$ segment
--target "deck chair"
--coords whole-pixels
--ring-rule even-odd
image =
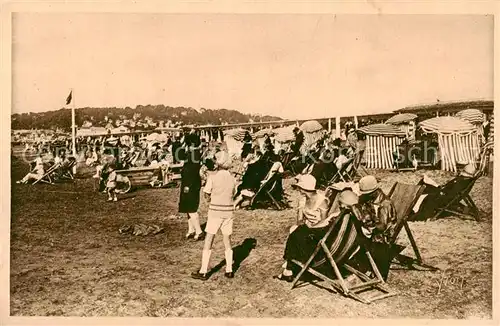
[[[354,180],[355,177],[362,177],[368,175],[368,173],[364,167],[361,164],[365,150],[361,150],[355,154],[354,161],[352,168],[345,173],[347,173],[350,180]]]
[[[413,213],[413,208],[425,190],[426,185],[420,182],[416,185],[412,185],[398,182],[396,182],[391,189],[388,195],[395,208],[397,216],[397,222],[392,237],[389,242],[392,245],[396,246],[396,242],[402,230],[404,229],[409,240],[415,256],[415,258],[413,258],[400,254],[396,257],[399,262],[409,267],[419,266],[431,270],[438,270],[435,267],[424,264],[419,250],[408,223],[408,219]]]
[[[54,184],[55,178],[57,171],[61,166],[61,164],[59,163],[57,163],[48,168],[48,169],[43,176],[33,182],[33,184],[37,184],[37,183],[41,182],[49,184]]]
[[[286,205],[279,200],[278,200],[273,196],[273,192],[276,188],[278,186],[278,182],[281,182],[282,178],[282,173],[276,171],[272,173],[273,174],[269,176],[264,180],[266,180],[255,193],[250,200],[250,204],[249,204],[248,208],[255,209],[256,205],[266,199],[270,201],[274,207],[278,210],[282,210],[286,208]]]
[[[281,160],[282,164],[286,172],[289,168],[294,168],[290,164],[295,155],[295,153],[293,152],[285,152],[281,158]],[[290,172],[294,173],[296,172],[292,171]]]
[[[365,239],[361,234],[360,225],[354,214],[344,209],[340,214],[331,224],[326,234],[319,242],[310,258],[305,263],[295,260],[291,260],[294,264],[298,265],[301,269],[292,282],[291,289],[295,288],[303,275],[307,272],[326,282],[333,291],[367,304],[371,303],[378,300],[396,295],[397,293],[388,288],[369,250],[365,244]],[[370,265],[373,277],[371,277],[348,264],[350,259],[356,253],[366,255]],[[333,269],[335,279],[330,278],[317,270],[324,264]],[[358,277],[361,283],[356,285],[350,285],[343,276],[348,273],[353,274]],[[376,296],[367,296],[363,294],[374,291],[378,292]],[[314,261],[320,251],[325,257]]]
[[[455,189],[456,193],[450,201],[448,201],[438,208],[435,213],[431,218],[431,220],[437,219],[445,213],[448,213],[463,217],[472,217],[478,222],[480,218],[479,210],[473,200],[470,196],[470,192],[478,179],[485,174],[488,163],[488,158],[493,146],[493,142],[489,142],[484,145],[481,152],[480,161],[477,167],[477,172],[475,176],[470,179],[468,183],[464,183],[459,189]],[[469,209],[466,214],[465,209]]]
[[[66,179],[73,180],[74,178],[73,169],[77,162],[73,159],[72,158],[69,162],[61,164],[61,165],[58,172],[60,180],[61,179]]]
[[[340,168],[330,180],[327,184],[331,184],[342,181],[345,182],[352,180],[350,176],[347,172],[347,171],[351,171],[353,168],[355,159],[351,158]]]

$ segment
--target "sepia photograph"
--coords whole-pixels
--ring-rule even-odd
[[[489,320],[493,319],[494,15],[463,14],[205,13],[93,12],[12,12],[11,29],[10,161],[4,156],[10,170],[10,199],[9,304],[9,316],[216,318],[380,318]]]

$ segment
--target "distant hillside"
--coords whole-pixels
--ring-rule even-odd
[[[212,124],[216,125],[224,123],[238,123],[279,120],[279,117],[244,114],[235,110],[219,109],[215,110],[209,109],[205,109],[197,110],[193,108],[177,107],[171,107],[163,105],[139,105],[134,109],[129,107],[123,108],[82,108],[76,109],[76,122],[77,126],[87,125],[91,124],[94,126],[105,126],[109,124],[109,120],[115,127],[118,125],[131,125],[155,127],[162,125],[187,125],[191,124],[200,125]],[[12,114],[11,119],[11,125],[12,129],[54,129],[58,128],[69,131],[71,128],[71,110],[67,109],[62,109],[54,111],[35,113]],[[133,122],[145,122],[136,124]]]

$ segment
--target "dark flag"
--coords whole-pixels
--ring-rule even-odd
[[[72,99],[72,91],[71,91],[66,100],[66,105],[69,105],[71,103]]]

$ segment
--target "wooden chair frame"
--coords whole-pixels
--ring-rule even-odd
[[[313,253],[305,263],[295,260],[291,260],[295,264],[302,268],[292,282],[291,289],[295,288],[298,282],[306,271],[326,282],[333,291],[354,299],[366,304],[369,304],[375,301],[396,295],[398,293],[389,289],[380,272],[370,252],[363,243],[363,241],[356,241],[355,245],[359,246],[359,249],[367,256],[374,277],[371,278],[348,264],[344,263],[340,266],[352,274],[358,277],[362,282],[361,284],[350,286],[343,277],[339,267],[326,243],[327,240],[338,223],[354,223],[358,233],[360,235],[359,224],[354,215],[344,209],[340,214],[331,224],[326,234],[318,243]],[[333,269],[336,279],[332,279],[316,270],[311,265],[314,259],[321,250],[326,256],[328,262]],[[369,290],[377,290],[383,293],[374,297],[366,298],[360,295],[363,292]]]

